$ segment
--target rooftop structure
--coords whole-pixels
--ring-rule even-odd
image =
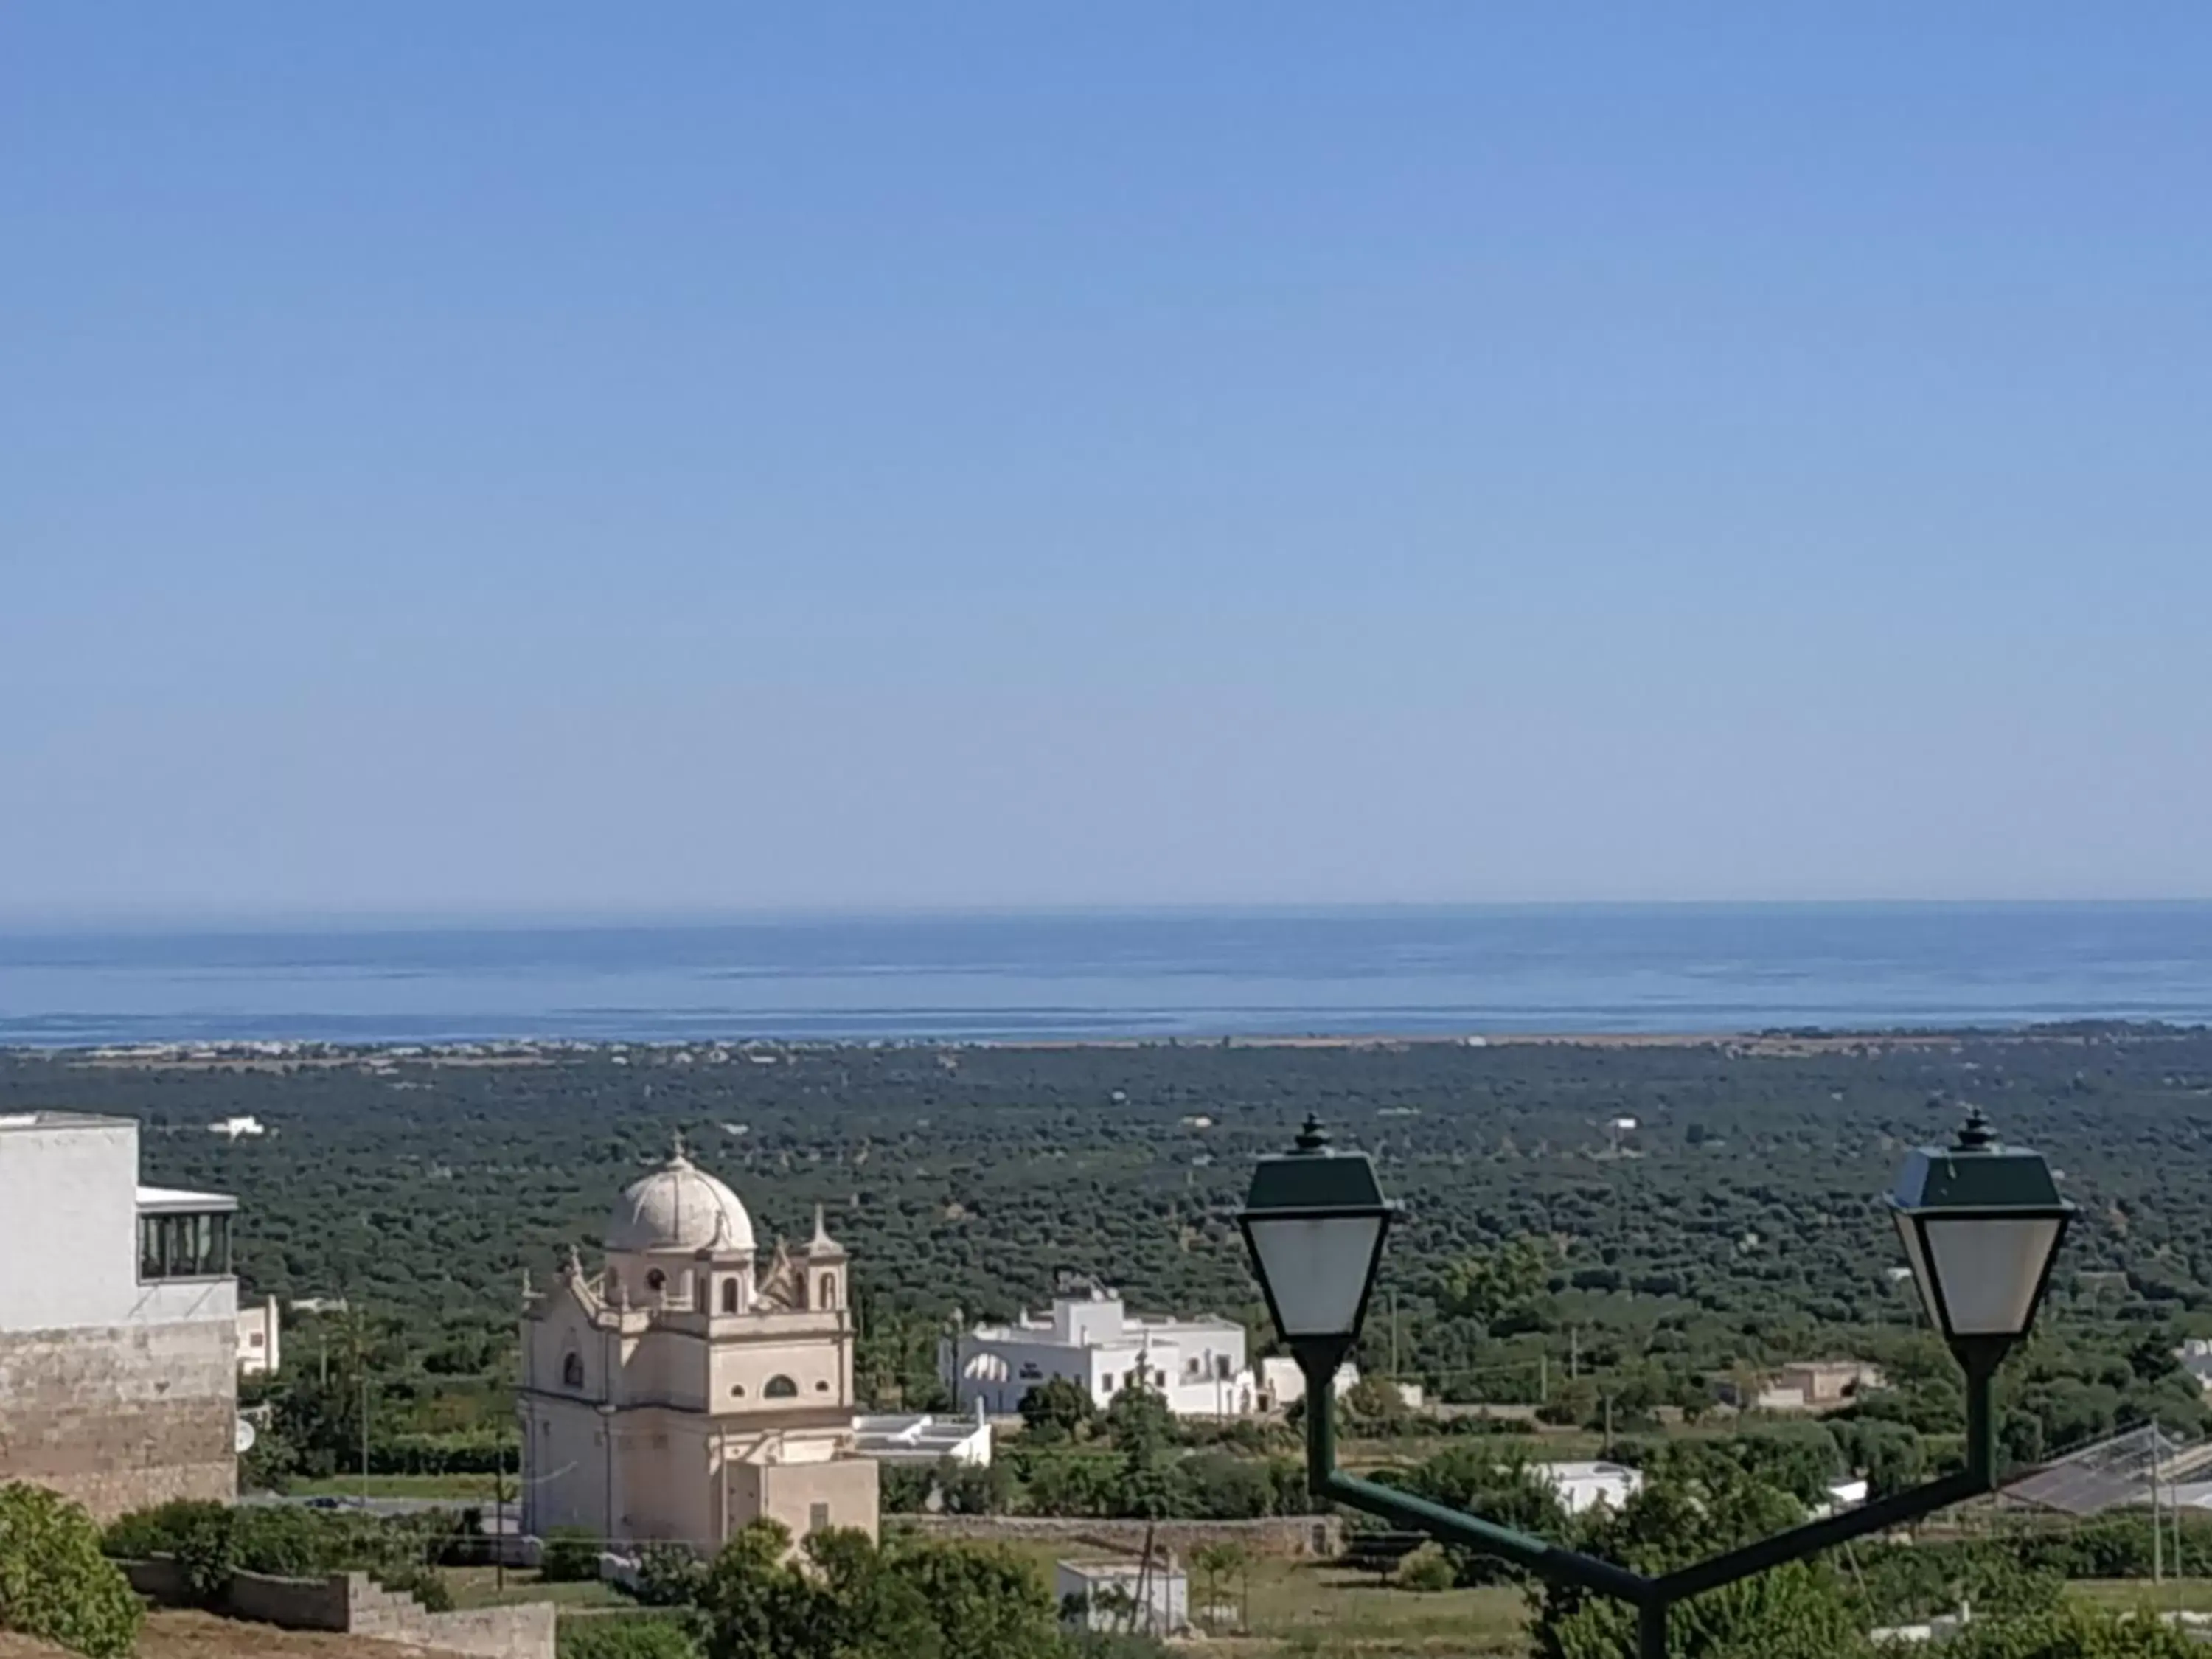
[[[176,1498],[230,1498],[235,1491],[237,1292],[231,1270],[231,1230],[237,1203],[227,1195],[141,1184],[138,1179],[139,1128],[136,1120],[37,1110],[0,1115],[0,1261],[40,1263],[39,1271],[0,1274],[0,1481],[21,1479],[64,1492],[103,1517]]]
[[[972,1418],[930,1414],[908,1415],[863,1415],[854,1418],[856,1451],[878,1462],[935,1464],[943,1461],[987,1468],[993,1460],[993,1435],[987,1414],[980,1405]]]

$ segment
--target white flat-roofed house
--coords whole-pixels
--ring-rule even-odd
[[[1304,1375],[1294,1358],[1284,1355],[1261,1358],[1255,1368],[1258,1408],[1263,1412],[1281,1412],[1304,1400]],[[1340,1400],[1361,1380],[1357,1365],[1347,1360],[1338,1368],[1332,1382],[1332,1396]],[[1419,1389],[1413,1390],[1413,1397],[1407,1397],[1404,1387],[1400,1389],[1408,1406],[1418,1405]]]
[[[240,1376],[274,1375],[281,1367],[281,1318],[276,1297],[270,1296],[257,1305],[241,1308],[237,1316],[237,1363]]]
[[[1140,1632],[1161,1638],[1182,1634],[1189,1629],[1188,1574],[1171,1562],[1155,1559],[1149,1567],[1137,1560],[1057,1562],[1054,1593],[1062,1609],[1063,1622],[1090,1630],[1114,1632]]]
[[[944,1343],[939,1368],[962,1410],[1012,1413],[1032,1389],[1054,1377],[1075,1383],[1101,1408],[1124,1386],[1137,1382],[1160,1394],[1176,1415],[1225,1419],[1250,1414],[1260,1407],[1257,1385],[1247,1358],[1245,1329],[1234,1321],[1211,1316],[1183,1320],[1131,1315],[1118,1293],[1095,1288],[1085,1295],[1057,1297],[1048,1314],[1023,1314],[1009,1324],[981,1324]]]
[[[1643,1474],[1633,1467],[1604,1461],[1562,1461],[1530,1463],[1529,1474],[1552,1488],[1568,1516],[1578,1516],[1601,1506],[1617,1512],[1643,1487]]]
[[[0,1115],[0,1260],[11,1265],[0,1277],[0,1481],[22,1480],[73,1497],[102,1519],[176,1498],[230,1499],[235,1493],[237,1295],[230,1265],[234,1198],[139,1183],[137,1123],[132,1120],[51,1110]]]
[[[854,1418],[854,1449],[858,1454],[884,1462],[936,1464],[947,1460],[958,1464],[988,1468],[993,1458],[993,1432],[987,1414],[980,1403],[974,1416],[867,1414]]]

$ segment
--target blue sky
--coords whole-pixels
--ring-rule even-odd
[[[2212,106],[2202,95],[2212,14],[2202,6],[1420,7],[82,6],[47,0],[0,13],[0,910],[63,912],[590,909],[1592,898],[2212,895]]]

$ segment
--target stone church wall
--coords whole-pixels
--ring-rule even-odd
[[[236,1339],[232,1320],[0,1334],[0,1481],[21,1480],[60,1492],[103,1520],[179,1497],[228,1501],[235,1495]]]
[[[878,1534],[878,1466],[871,1459],[848,1457],[815,1462],[768,1464],[734,1462],[728,1467],[729,1530],[733,1534],[755,1518],[768,1517],[783,1523],[795,1543],[805,1538],[820,1518],[823,1527],[860,1530],[874,1539]]]

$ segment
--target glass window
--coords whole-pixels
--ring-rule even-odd
[[[830,1506],[827,1503],[817,1502],[810,1504],[808,1530],[810,1534],[823,1532],[828,1529],[830,1524]]]
[[[143,1280],[227,1276],[231,1271],[230,1215],[226,1212],[149,1214],[139,1217],[140,1261],[139,1275]]]
[[[764,1396],[772,1399],[795,1398],[799,1392],[794,1379],[783,1374],[770,1377],[764,1389]]]

